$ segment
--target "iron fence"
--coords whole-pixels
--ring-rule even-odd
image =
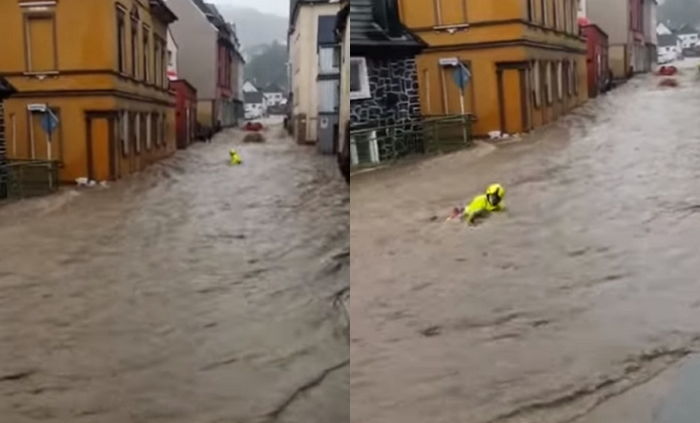
[[[450,115],[448,116],[426,116],[421,120],[411,121],[395,125],[379,126],[369,126],[351,130],[350,134],[351,142],[351,162],[353,167],[372,167],[415,154],[428,154],[452,152],[467,147],[471,144],[471,130],[473,115]]]
[[[54,161],[32,160],[9,160],[4,164],[0,165],[0,199],[19,199],[45,195],[52,193],[58,190],[59,186],[58,175],[58,162]]]

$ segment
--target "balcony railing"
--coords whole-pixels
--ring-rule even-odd
[[[385,126],[372,126],[351,130],[351,162],[353,167],[372,167],[412,155],[424,154],[447,153],[468,147],[471,143],[471,130],[473,115],[449,115],[447,116],[427,116],[420,120],[406,122],[401,124]]]

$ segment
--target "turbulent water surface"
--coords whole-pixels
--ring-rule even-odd
[[[511,143],[484,157],[477,157],[480,150],[464,152],[411,165],[360,175],[353,180],[351,191],[352,300],[351,305],[351,416],[354,423],[561,423],[583,416],[600,403],[642,383],[700,346],[700,257],[697,250],[700,237],[700,125],[700,84],[695,67],[685,68],[678,88],[658,88],[658,76],[639,76],[608,95],[602,96],[520,143]],[[506,185],[508,213],[493,216],[474,229],[458,223],[442,223],[450,210],[495,181]]]
[[[266,144],[237,145],[245,164],[236,168],[227,165],[229,147],[240,143],[241,134],[233,130],[219,136],[210,144],[198,144],[151,168],[105,189],[68,190],[50,197],[0,207],[0,422],[40,422],[166,422],[171,423],[258,422],[323,423],[348,421],[348,320],[345,310],[348,282],[348,192],[332,158],[324,157],[279,135],[279,128],[270,128]]]

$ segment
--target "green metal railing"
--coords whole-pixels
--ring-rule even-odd
[[[473,115],[450,115],[448,116],[427,116],[423,119],[395,125],[381,126],[372,126],[351,130],[351,160],[353,167],[370,167],[391,162],[410,155],[421,154],[447,153],[468,147],[471,143],[471,130]]]
[[[50,194],[58,190],[59,186],[58,175],[58,162],[54,161],[30,160],[9,160],[4,164],[0,166],[0,200],[7,199],[19,199],[45,195]]]

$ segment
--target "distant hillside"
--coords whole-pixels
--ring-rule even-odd
[[[263,13],[254,9],[248,8],[242,8],[230,5],[217,3],[217,7],[225,18],[236,25],[238,36],[243,48],[247,52],[254,51],[256,46],[261,45],[267,45],[271,44],[275,41],[286,44],[287,35],[288,19],[277,15]]]
[[[248,62],[245,68],[245,75],[246,79],[251,81],[261,88],[263,88],[270,84],[278,85],[284,89],[288,86],[286,63],[288,59],[286,46],[273,42],[272,44],[262,47],[260,52],[254,55]]]
[[[658,20],[665,23],[670,22],[672,27],[678,28],[684,24],[690,24],[696,26],[700,24],[700,1],[696,0],[665,0],[659,7]]]

